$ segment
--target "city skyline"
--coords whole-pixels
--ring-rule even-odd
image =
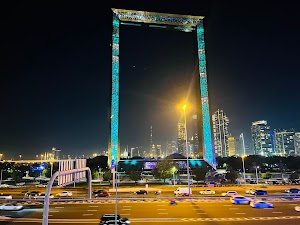
[[[111,9],[105,7],[98,11],[87,5],[72,5],[73,10],[67,10],[69,6],[62,4],[61,9],[50,7],[44,10],[43,3],[33,6],[21,3],[15,6],[8,4],[6,13],[1,21],[4,29],[1,68],[3,87],[1,91],[1,120],[0,151],[5,155],[12,153],[17,156],[29,152],[45,152],[56,146],[66,153],[75,155],[87,151],[107,148],[108,140],[108,118],[110,75]],[[267,120],[271,126],[280,129],[291,129],[300,130],[300,122],[296,119],[300,109],[297,105],[297,59],[299,32],[292,28],[298,24],[299,19],[287,3],[282,5],[262,3],[258,5],[249,1],[247,10],[239,4],[232,2],[235,7],[216,1],[212,4],[191,1],[192,8],[179,3],[174,8],[165,3],[157,7],[153,6],[111,3],[111,7],[136,9],[205,16],[205,32],[211,112],[223,108],[230,120],[229,128],[233,136],[238,137],[240,133],[245,133],[245,140],[250,144],[251,136],[250,127],[252,122],[258,120]],[[121,30],[122,49],[120,49],[123,60],[120,65],[121,78],[120,126],[122,151],[123,146],[149,146],[149,126],[153,125],[157,144],[176,139],[176,127],[183,113],[178,106],[190,95],[190,106],[195,101],[194,90],[191,88],[196,60],[192,35],[170,31],[139,29],[135,27],[126,27]],[[282,74],[289,74],[289,81],[285,85],[281,80]],[[28,18],[27,13],[39,20]],[[55,11],[56,18],[49,17]],[[189,119],[194,114],[189,110]],[[26,14],[22,12],[23,8],[27,9]],[[193,125],[188,123],[188,130]]]

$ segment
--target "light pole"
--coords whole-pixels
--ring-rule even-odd
[[[51,178],[53,174],[53,162],[50,162],[51,168]]]
[[[258,173],[257,168],[258,170],[259,166],[255,166],[256,172],[256,184],[258,184]]]
[[[245,164],[244,160],[246,156],[247,155],[243,155],[242,158],[243,168],[243,172],[244,184],[246,184],[245,170]]]
[[[22,155],[20,154],[19,156],[21,161]]]
[[[2,181],[3,177],[2,179],[3,173],[3,169],[1,169],[0,184],[1,186],[2,183]]]
[[[184,116],[185,132],[186,149],[186,154],[187,166],[187,170],[188,186],[188,194],[190,197],[190,180],[189,165],[189,153],[188,146],[187,133],[187,129],[186,114],[186,106],[187,108],[186,103],[183,107]]]

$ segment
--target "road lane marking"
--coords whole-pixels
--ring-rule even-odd
[[[238,208],[229,208],[229,210],[238,210]]]
[[[93,208],[91,207],[95,208],[99,206],[96,206],[90,205],[89,207]]]
[[[160,214],[169,214],[167,213],[157,213]]]
[[[98,211],[96,210],[86,210],[89,211]]]
[[[204,212],[205,213],[196,213],[199,214],[208,214]]]
[[[125,216],[129,216],[131,214],[123,214],[123,213],[120,215]]]
[[[237,214],[247,214],[245,213],[234,213]]]
[[[50,212],[60,212],[57,210],[50,210]]]
[[[293,205],[294,206],[299,204],[296,204],[292,203],[294,204],[290,204],[288,205]]]
[[[168,210],[166,209],[156,209],[159,210]]]
[[[201,209],[196,208],[196,209],[194,207],[194,211],[195,210],[203,210]]]
[[[127,210],[127,211],[132,209],[120,209],[123,210]]]
[[[54,215],[48,215],[50,217]]]
[[[81,214],[84,216],[92,216],[94,214]]]
[[[231,205],[222,205],[225,206],[233,206]]]
[[[122,206],[125,207],[133,207],[131,206]]]
[[[157,205],[158,207],[165,206],[167,205]]]
[[[65,208],[63,207],[54,207],[57,208]]]
[[[279,214],[283,212],[271,212],[274,213],[276,213]]]

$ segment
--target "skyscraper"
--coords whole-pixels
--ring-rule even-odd
[[[164,156],[168,156],[168,155],[172,154],[172,145],[170,141],[167,141],[166,144],[166,149],[164,153]]]
[[[187,154],[186,153],[186,144],[185,139],[186,135],[185,126],[184,122],[178,122],[177,130],[178,132],[177,140],[178,148],[178,153],[182,154],[183,155]]]
[[[295,149],[295,145],[294,138],[295,132],[292,130],[284,130],[280,131],[278,130],[274,130],[274,145],[275,149],[274,154],[280,156],[295,156],[296,154]]]
[[[267,125],[267,121],[263,120],[262,121],[258,121],[252,122],[251,130],[253,145],[254,154],[257,155],[268,156],[272,156],[273,154],[272,148],[272,144],[270,132],[270,127],[271,126]]]
[[[295,132],[294,137],[295,154],[298,156],[300,156],[300,132]]]
[[[229,120],[225,113],[223,111],[218,109],[212,116],[213,132],[214,139],[214,143],[215,151],[217,156],[226,157],[228,156],[228,128]]]
[[[228,138],[228,156],[232,156],[236,155],[236,150],[235,145],[236,147],[235,138],[231,136],[229,137]]]
[[[191,150],[190,149],[190,154],[194,155],[195,156],[199,156],[199,147],[198,132],[198,128],[197,115],[193,115],[192,119],[193,123],[193,135],[191,141],[192,146],[193,146]]]

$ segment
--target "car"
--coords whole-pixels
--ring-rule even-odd
[[[25,197],[30,197],[28,198],[35,197],[41,194],[39,191],[30,191],[32,192],[27,192],[25,193]]]
[[[130,224],[130,222],[128,218],[122,217],[120,215],[110,214],[105,214],[101,216],[99,225],[114,224],[115,224],[115,219],[117,219],[117,224],[120,225],[126,224]]]
[[[136,191],[135,194],[148,194],[148,191],[146,190],[141,189],[141,190]]]
[[[284,191],[287,193],[293,194],[297,194],[300,193],[300,190],[296,188],[292,188]]]
[[[232,196],[230,199],[230,202],[234,204],[250,204],[251,200],[251,199],[244,196],[238,195],[234,195],[236,196]]]
[[[33,197],[36,199],[45,199],[46,194],[42,193],[44,194],[40,194],[36,196]],[[52,194],[50,194],[49,198],[54,198],[54,195]]]
[[[105,191],[101,189],[99,190],[93,190],[92,193],[94,195],[100,192],[101,192]]]
[[[0,206],[0,210],[8,210],[6,211],[11,210],[19,210],[23,209],[23,206],[21,205],[13,204],[7,203],[9,204],[4,204]]]
[[[246,189],[245,193],[248,194],[254,194],[256,190],[257,189]]]
[[[59,197],[71,197],[73,195],[72,192],[66,191],[62,191],[64,192],[61,192],[57,194],[55,194]]]
[[[298,205],[294,207],[295,211],[300,212],[300,205]]]
[[[273,204],[265,201],[252,201],[250,204],[251,207],[256,208],[274,208]]]
[[[98,197],[109,197],[110,195],[110,193],[106,192],[108,191],[102,190],[97,193],[95,195],[96,199]]]
[[[264,190],[256,190],[253,194],[253,195],[267,195],[267,191]],[[251,193],[252,194],[252,193]]]
[[[47,184],[40,184],[42,183],[35,185],[35,187],[43,188],[47,187]]]
[[[9,200],[13,199],[12,198],[12,195],[8,194],[0,193],[0,199]]]
[[[239,194],[235,191],[228,191],[224,193],[222,193],[222,196],[226,196],[224,197],[229,196],[234,196]]]
[[[199,192],[199,194],[204,195],[208,194],[207,195],[215,194],[215,191],[207,189],[208,190],[203,190]]]

